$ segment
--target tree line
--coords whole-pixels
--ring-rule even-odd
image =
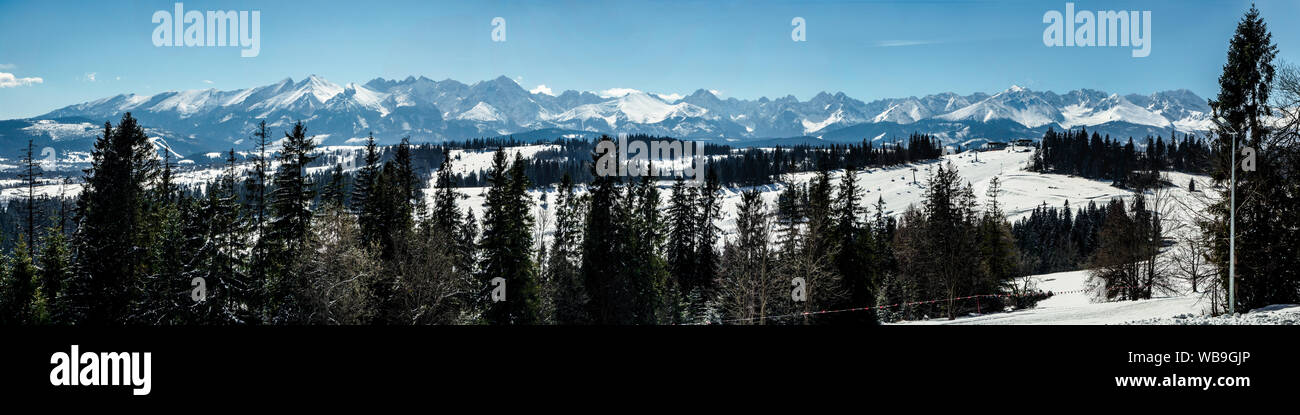
[[[392,146],[390,158],[370,138],[356,174],[346,174],[340,162],[323,173],[309,171],[321,156],[302,122],[293,125],[277,151],[268,151],[270,132],[263,121],[253,135],[255,150],[242,164],[232,149],[218,178],[194,192],[176,184],[170,158],[160,159],[135,118],[127,113],[116,126],[106,122],[75,203],[70,235],[55,228],[39,233],[30,222],[3,263],[3,316],[9,324],[507,324],[876,323],[874,310],[822,315],[804,314],[821,309],[863,309],[884,302],[995,291],[1016,275],[1008,223],[992,210],[983,217],[973,214],[973,197],[963,196],[955,167],[940,168],[933,178],[926,207],[896,222],[879,199],[872,217],[854,178],[859,170],[849,163],[837,185],[831,183],[833,165],[876,158],[851,146],[819,156],[816,176],[808,184],[788,184],[772,207],[755,188],[742,191],[734,237],[724,237],[720,226],[725,193],[717,168],[710,168],[701,187],[677,180],[665,196],[653,178],[627,179],[594,175],[597,155],[591,154],[591,182],[583,193],[567,174],[553,187],[555,216],[545,215],[528,191],[537,187],[527,174],[525,158],[496,149],[479,218],[473,209],[462,209],[451,157],[441,157],[428,203],[409,141]],[[944,260],[915,257],[917,250],[969,249],[982,272],[976,278],[957,271]],[[950,303],[910,309],[910,313],[959,315],[972,305]],[[991,252],[978,246],[989,238],[1001,241]],[[905,256],[894,249],[896,243],[915,251]],[[40,235],[35,242],[23,241],[28,231]]]
[[[1179,171],[1198,174],[1206,172],[1210,165],[1211,149],[1206,141],[1190,134],[1184,135],[1180,140],[1175,130],[1168,142],[1161,136],[1154,137],[1148,136],[1143,150],[1138,150],[1131,137],[1125,142],[1114,140],[1108,134],[1104,136],[1095,131],[1090,134],[1085,127],[1078,130],[1057,131],[1049,127],[1030,161],[1029,170],[1074,175],[1095,179],[1109,180],[1117,187],[1148,188],[1156,184],[1160,171]]]

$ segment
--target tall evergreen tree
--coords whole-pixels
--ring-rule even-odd
[[[532,256],[533,238],[532,232],[533,218],[530,211],[531,201],[527,193],[529,182],[524,173],[525,162],[517,152],[513,163],[507,163],[505,150],[498,147],[489,176],[490,187],[484,204],[483,234],[480,245],[483,252],[480,282],[484,289],[486,304],[483,319],[490,324],[534,324],[539,321],[538,308],[539,303],[536,269]],[[495,301],[490,298],[494,278],[504,279],[506,297],[504,301]]]
[[[582,199],[575,195],[572,180],[566,172],[560,184],[556,204],[556,222],[547,271],[551,275],[548,279],[555,284],[554,295],[555,323],[563,325],[582,324],[591,322],[586,309],[588,298],[581,276],[582,219],[584,218],[584,208]]]
[[[41,169],[33,158],[33,142],[30,138],[24,156],[21,162],[22,172],[18,175],[26,191],[23,208],[25,215],[24,234],[28,240],[34,241],[37,227],[37,213],[35,188],[42,173]],[[35,256],[36,245],[34,242],[27,245],[28,251],[28,259]]]
[[[857,169],[851,165],[845,169],[834,204],[835,238],[838,245],[835,261],[841,280],[848,295],[842,308],[860,308],[874,305],[875,295],[871,289],[875,283],[871,249],[874,244],[871,240],[871,234],[862,222],[865,215],[865,209],[861,203],[861,196],[857,182]],[[871,324],[875,322],[874,308],[864,312],[847,314],[836,316],[848,321]]]
[[[779,286],[771,265],[770,239],[771,223],[768,212],[760,192],[756,190],[743,191],[739,205],[736,224],[737,238],[727,241],[722,259],[720,288],[722,301],[729,318],[743,324],[765,324],[779,301],[777,296],[785,294],[784,286]]]
[[[675,181],[670,193],[667,210],[668,233],[667,258],[670,273],[679,290],[684,293],[690,292],[696,288],[696,269],[698,261],[696,242],[699,213],[698,198],[699,188],[687,184],[684,178],[679,177]]]
[[[254,287],[250,284],[249,271],[246,256],[247,226],[236,195],[236,160],[234,150],[230,149],[223,175],[212,185],[198,210],[202,225],[190,237],[199,239],[192,245],[198,247],[193,253],[184,273],[184,279],[192,283],[197,278],[201,278],[207,291],[201,301],[190,302],[191,315],[198,319],[192,323],[205,324],[227,324],[248,322],[251,315],[248,311],[250,293]]]
[[[104,132],[95,142],[90,168],[86,170],[83,190],[78,199],[77,230],[74,246],[74,256],[77,260],[76,275],[68,286],[68,295],[64,302],[71,320],[80,324],[100,325],[125,323],[131,320],[134,306],[140,297],[140,283],[144,264],[146,240],[142,236],[146,186],[156,178],[158,169],[153,146],[137,121],[127,112],[116,129],[106,122]]]
[[[1234,140],[1237,147],[1249,147],[1269,157],[1257,157],[1254,171],[1237,170],[1236,175],[1236,310],[1247,310],[1271,304],[1300,302],[1300,260],[1296,260],[1296,240],[1300,239],[1300,214],[1289,208],[1300,203],[1300,198],[1290,185],[1297,171],[1289,156],[1298,148],[1293,142],[1275,139],[1269,120],[1274,114],[1269,104],[1276,70],[1273,61],[1278,53],[1271,34],[1258,9],[1253,6],[1238,23],[1230,44],[1222,74],[1219,79],[1220,92],[1210,105],[1216,117],[1222,117],[1227,122],[1216,126],[1212,146],[1219,158],[1214,161],[1211,175],[1217,185],[1226,185],[1234,169],[1240,169],[1241,154],[1232,152]],[[1225,189],[1211,210],[1215,217],[1201,226],[1213,240],[1212,259],[1219,271],[1218,279],[1225,293],[1228,285],[1230,194]]]
[[[315,159],[313,142],[306,132],[306,126],[299,121],[286,136],[281,150],[277,157],[280,165],[273,178],[273,189],[269,196],[270,221],[267,232],[269,260],[267,264],[270,284],[271,303],[267,312],[272,321],[283,322],[301,321],[307,311],[300,292],[295,289],[302,284],[291,268],[293,262],[307,245],[308,234],[311,226],[314,192],[310,178],[306,174],[306,166]]]
[[[623,206],[618,213],[622,230],[622,256],[625,260],[622,278],[629,282],[634,316],[633,322],[637,324],[654,324],[662,321],[673,321],[668,315],[672,312],[666,299],[672,296],[668,284],[670,276],[663,254],[665,233],[659,208],[660,200],[658,189],[654,186],[655,177],[646,175],[637,184],[627,186]]]
[[[66,320],[62,308],[61,297],[65,295],[63,288],[72,275],[72,266],[68,243],[62,230],[53,227],[46,230],[41,254],[38,260],[39,276],[39,288],[46,300],[46,306],[50,313],[52,322],[61,323]]]
[[[251,216],[253,239],[250,260],[250,310],[256,310],[250,318],[255,322],[259,322],[266,304],[266,295],[269,284],[267,270],[271,265],[268,250],[270,244],[266,234],[269,223],[268,214],[268,177],[271,167],[271,156],[267,147],[271,145],[270,133],[265,120],[260,120],[253,134],[253,150],[248,158],[252,163],[244,182],[245,190],[248,197],[248,211]]]
[[[698,222],[695,226],[696,230],[695,242],[696,256],[695,276],[692,285],[706,299],[711,297],[711,291],[716,288],[716,277],[718,270],[718,257],[717,244],[721,231],[716,222],[721,218],[722,192],[716,169],[708,169],[700,191],[698,202],[699,206]]]
[[[45,310],[37,310],[35,306],[42,300],[36,279],[36,270],[32,263],[31,257],[27,256],[27,243],[20,237],[12,256],[8,258],[8,263],[4,274],[0,276],[0,325],[25,325],[39,323],[38,317]]]
[[[619,208],[617,192],[618,177],[601,175],[597,169],[603,155],[593,151],[591,170],[593,179],[588,191],[590,202],[587,209],[583,229],[581,276],[588,295],[587,307],[590,320],[596,324],[628,324],[632,322],[633,316],[628,298],[631,294],[625,282],[617,278],[621,272],[623,263],[620,254],[620,238],[614,213]],[[613,141],[609,136],[602,136],[600,141]]]

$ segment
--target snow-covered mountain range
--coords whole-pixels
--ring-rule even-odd
[[[424,77],[389,80],[377,78],[364,84],[336,84],[314,74],[299,81],[288,79],[260,87],[222,91],[216,89],[173,91],[152,95],[124,94],[64,107],[31,119],[0,121],[0,139],[9,149],[31,137],[37,144],[85,148],[106,120],[115,122],[125,112],[131,112],[162,142],[181,155],[243,147],[256,121],[265,119],[278,134],[295,121],[303,120],[323,144],[355,143],[372,131],[382,143],[393,143],[407,135],[414,141],[440,141],[536,132],[645,133],[691,139],[723,140],[740,145],[786,139],[841,141],[884,140],[918,132],[936,134],[950,144],[1038,137],[1048,128],[1062,129],[1083,127],[1120,137],[1168,136],[1170,131],[1195,132],[1207,130],[1210,125],[1207,101],[1186,90],[1123,95],[1085,89],[1060,94],[1015,86],[993,94],[977,93],[965,96],[954,93],[863,101],[838,93],[820,93],[805,102],[791,96],[750,100],[722,98],[704,88],[684,97],[623,89],[595,92],[565,91],[557,95],[529,91],[505,76],[468,85],[454,80],[435,81]]]

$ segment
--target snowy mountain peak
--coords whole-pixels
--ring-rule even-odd
[[[470,120],[488,122],[502,121],[505,118],[492,106],[483,102],[479,102],[472,108],[464,112],[457,116],[458,119]]]
[[[298,81],[288,77],[270,85],[234,90],[199,89],[146,95],[122,94],[64,107],[32,119],[81,118],[93,124],[118,118],[127,110],[164,136],[173,147],[190,145],[210,151],[227,149],[262,119],[274,128],[283,128],[299,120],[310,121],[313,132],[344,140],[371,132],[384,143],[409,135],[415,140],[454,140],[551,129],[562,129],[606,133],[645,133],[683,138],[738,140],[814,136],[829,140],[858,140],[876,137],[902,137],[913,132],[932,133],[949,142],[1040,137],[1047,128],[1103,127],[1116,136],[1158,134],[1172,128],[1186,132],[1207,130],[1209,110],[1205,100],[1186,90],[1128,95],[1084,89],[1059,94],[1049,91],[1038,92],[1016,85],[992,95],[978,92],[967,95],[946,92],[918,97],[886,98],[864,103],[844,92],[820,92],[803,102],[792,95],[756,99],[720,98],[715,90],[700,88],[686,96],[621,87],[592,92],[566,90],[556,95],[532,93],[510,78],[502,76],[469,84],[450,79],[435,81],[420,75],[337,85],[314,73]]]

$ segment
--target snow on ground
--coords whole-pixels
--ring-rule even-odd
[[[491,149],[469,150],[451,150],[450,154],[453,174],[464,174],[479,171],[485,172],[491,168],[496,148]],[[559,145],[546,144],[544,145],[526,145],[506,148],[507,161],[513,162],[516,154],[521,154],[526,158],[531,158],[539,152],[547,150],[559,150]],[[431,180],[430,187],[434,184]]]
[[[1268,306],[1232,316],[1225,315],[1212,317],[1189,314],[1178,315],[1166,318],[1153,318],[1130,322],[1129,324],[1156,325],[1300,325],[1300,305],[1292,304],[1281,304]]]
[[[907,322],[901,324],[944,325],[948,324],[969,325],[1030,325],[1041,324],[1080,325],[1121,324],[1140,319],[1166,319],[1178,316],[1203,315],[1208,306],[1207,301],[1203,301],[1199,295],[1176,295],[1145,300],[1093,303],[1085,289],[1087,271],[1072,271],[1028,277],[1035,280],[1038,289],[1053,292],[1053,296],[1040,302],[1033,309],[960,317],[951,321],[945,318]],[[1144,324],[1167,324],[1171,323],[1153,322]]]
[[[1043,204],[1060,209],[1067,200],[1073,210],[1085,206],[1090,200],[1102,205],[1114,197],[1132,199],[1133,192],[1114,187],[1107,181],[1062,175],[1030,172],[1024,169],[1032,153],[1023,148],[1013,148],[1004,151],[970,152],[945,156],[940,160],[886,168],[876,168],[860,171],[857,176],[864,200],[872,216],[877,199],[883,197],[888,215],[899,216],[910,205],[920,205],[924,197],[924,184],[931,171],[941,163],[954,163],[963,179],[972,184],[980,203],[987,203],[986,192],[992,177],[1000,177],[1002,190],[998,200],[1010,221],[1029,216],[1034,208]],[[1188,222],[1188,212],[1200,205],[1201,192],[1187,192],[1188,181],[1195,180],[1198,188],[1209,188],[1208,177],[1178,173],[1166,173],[1174,187],[1167,189],[1174,210],[1167,218],[1180,222]],[[476,171],[486,171],[491,165],[493,150],[452,150],[453,171],[460,174]],[[721,216],[719,223],[724,239],[734,237],[735,222],[742,192],[751,188],[723,188]],[[554,187],[533,190],[529,193],[537,203],[535,211],[540,222],[554,223],[551,205],[542,203],[543,194],[553,201]],[[481,217],[481,209],[485,188],[459,188],[463,196],[459,204],[460,209],[472,209],[477,217]],[[769,208],[774,208],[783,183],[758,187]],[[529,145],[507,149],[528,157],[555,146],[551,145]],[[786,179],[792,183],[805,184],[816,175],[812,172],[789,174]],[[666,207],[672,180],[661,180],[658,184]],[[435,177],[427,185],[425,197],[431,202]],[[843,171],[834,171],[831,184],[837,186],[843,176]],[[1190,226],[1169,226],[1170,231],[1191,230]],[[578,193],[586,191],[579,186]]]
[[[1060,208],[1068,201],[1072,211],[1085,206],[1092,200],[1101,206],[1116,196],[1130,201],[1134,192],[1111,186],[1109,181],[1088,179],[1072,176],[1029,172],[1024,169],[1032,153],[1013,149],[1003,151],[972,152],[943,156],[942,160],[895,167],[870,169],[858,172],[857,178],[864,200],[873,216],[877,198],[883,198],[888,216],[899,216],[910,205],[920,206],[924,198],[924,185],[931,171],[942,163],[951,162],[958,170],[964,181],[970,182],[980,203],[987,203],[986,193],[992,178],[999,177],[1002,191],[998,197],[999,203],[1010,221],[1026,217],[1037,207],[1045,203],[1050,207]],[[1200,205],[1203,193],[1187,191],[1188,182],[1195,179],[1198,189],[1209,188],[1208,177],[1181,173],[1166,173],[1173,186],[1166,190],[1170,200],[1171,214],[1166,218],[1180,223],[1190,221],[1189,211]],[[724,189],[723,216],[720,226],[728,236],[732,235],[741,191],[747,189]],[[773,208],[783,185],[775,184],[762,187],[763,199]],[[789,174],[790,182],[806,184],[816,174],[811,172]],[[832,174],[832,183],[837,186],[844,174],[841,170]],[[1167,229],[1179,229],[1190,230],[1190,226],[1171,226]]]
[[[857,177],[866,203],[873,209],[877,197],[883,197],[888,215],[900,215],[911,203],[919,206],[924,196],[923,185],[931,170],[941,163],[953,162],[965,180],[971,183],[981,203],[986,203],[985,193],[993,177],[1000,177],[1003,189],[998,199],[1010,221],[1024,217],[1041,204],[1060,208],[1067,200],[1073,210],[1093,200],[1100,205],[1115,197],[1131,200],[1133,192],[1111,186],[1109,182],[1055,174],[1043,174],[1025,171],[1024,166],[1032,153],[1010,150],[944,156],[943,160],[860,172]],[[1039,303],[1034,309],[961,318],[954,320],[930,320],[905,324],[1119,324],[1134,320],[1203,314],[1207,305],[1200,295],[1176,293],[1170,296],[1137,301],[1091,303],[1085,291],[1086,271],[1031,276],[1039,289],[1060,293]],[[1185,222],[1201,201],[1202,193],[1187,191],[1188,181],[1196,180],[1198,188],[1210,188],[1207,177],[1177,173],[1167,173],[1172,186],[1166,190],[1171,202],[1168,218],[1176,222]],[[723,190],[722,218],[719,223],[724,238],[734,238],[735,221],[741,192],[748,189],[729,188]],[[534,215],[540,225],[553,226],[554,188],[533,189],[529,194],[535,203]],[[476,217],[482,218],[482,204],[487,188],[461,188],[460,209],[472,209]],[[491,151],[463,153],[457,171],[470,171],[486,168],[491,159]],[[759,186],[764,201],[772,209],[783,184]],[[816,174],[809,172],[793,174],[787,178],[794,183],[805,183]],[[672,182],[665,180],[658,183],[665,205]],[[833,172],[832,183],[837,186],[844,173]],[[547,241],[549,229],[536,231]],[[913,168],[916,168],[916,183],[912,181]],[[1179,232],[1178,226],[1170,225],[1171,231]],[[1192,231],[1190,225],[1180,231]],[[430,190],[425,197],[433,197]]]
[[[327,161],[327,165],[307,168],[308,174],[319,174],[333,169],[335,164],[343,164],[345,171],[351,172],[360,169],[359,163],[364,146],[319,146],[317,150],[316,156]],[[192,169],[183,167],[184,163],[178,163],[173,178],[175,184],[183,186],[196,186],[202,189],[206,184],[219,178],[224,172],[224,164],[201,168]],[[74,183],[65,186],[58,180],[48,177],[42,180],[35,188],[35,192],[38,196],[51,197],[75,197],[81,192],[80,173],[74,173]],[[16,198],[25,197],[26,189],[22,188],[20,180],[0,180],[0,203]],[[235,167],[237,177],[241,180],[253,169],[252,163],[242,162]],[[88,156],[85,160],[77,159],[70,162],[60,161],[60,170],[74,162],[89,163]],[[269,172],[275,172],[281,164],[278,160],[272,159]],[[213,158],[226,158],[225,153],[207,153],[204,157]],[[242,157],[246,157],[252,152],[236,151]],[[13,170],[18,168],[5,169],[0,166],[0,171]],[[83,153],[77,152],[76,156],[81,157]]]

